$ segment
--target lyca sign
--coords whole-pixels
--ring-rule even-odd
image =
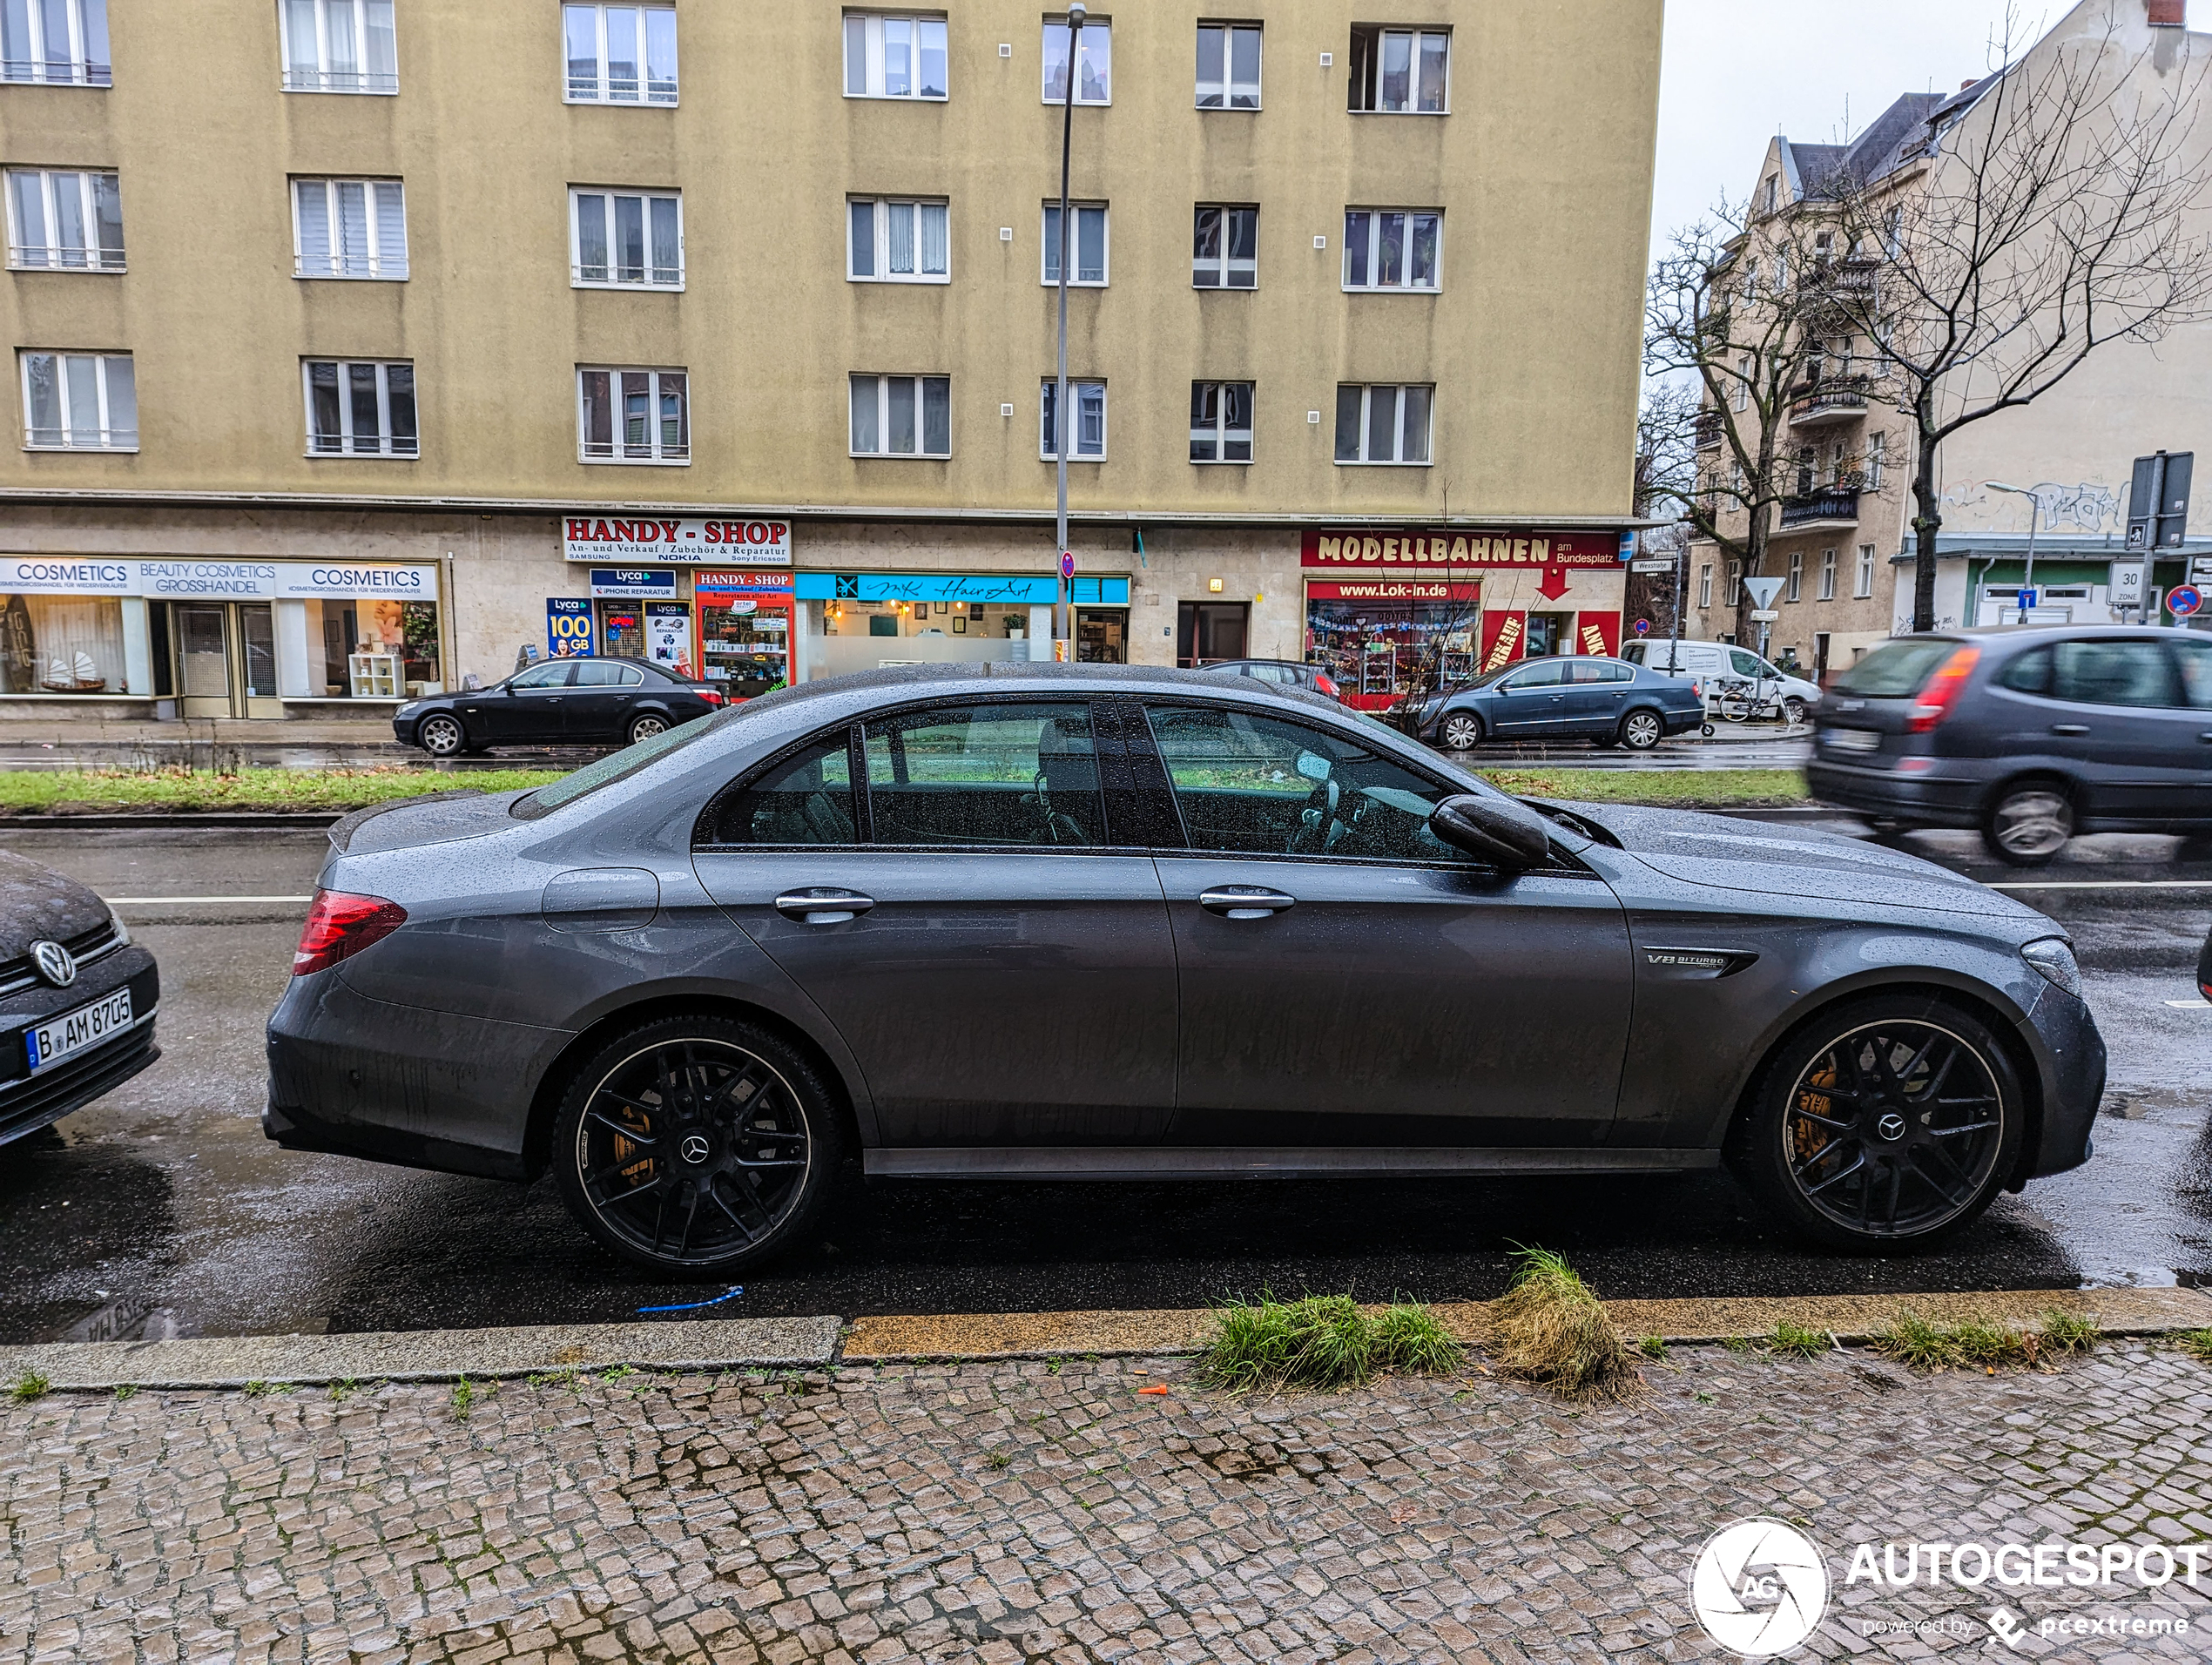
[[[730,519],[645,519],[577,516],[563,517],[563,541],[567,560],[603,563],[706,564],[719,566],[788,566],[792,563],[792,531],[789,522]]]
[[[1444,532],[1393,534],[1313,531],[1304,534],[1302,565],[1312,570],[1537,566],[1612,567],[1619,563],[1620,539],[1615,533],[1487,533]]]
[[[0,556],[0,593],[142,597],[155,599],[390,598],[435,601],[440,593],[435,567],[422,565],[185,560],[117,561]]]

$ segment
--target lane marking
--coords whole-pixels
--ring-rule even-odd
[[[2199,1010],[2212,1009],[2212,1001],[2201,999],[2193,1000],[2170,1000],[2164,1002],[2166,1006],[2178,1009],[2195,1009]]]
[[[2212,889],[2212,880],[2121,880],[2088,881],[2013,881],[1988,883],[1986,887],[1999,891],[2080,890],[2155,888],[2163,889]]]
[[[260,904],[308,904],[314,900],[312,895],[231,895],[227,896],[180,896],[103,898],[111,906]]]

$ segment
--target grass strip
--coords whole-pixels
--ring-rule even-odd
[[[1973,1367],[1993,1372],[2000,1366],[2032,1367],[2050,1358],[2087,1352],[2094,1348],[2095,1326],[2077,1316],[2053,1307],[2044,1313],[2038,1329],[2020,1328],[1999,1320],[1977,1317],[1948,1326],[1933,1323],[1908,1309],[1901,1312],[1873,1338],[1874,1350],[1902,1363],[1930,1371]]]
[[[1609,803],[1688,809],[1797,807],[1813,805],[1803,772],[1795,769],[1638,770],[1515,768],[1480,770],[1479,773],[1501,790],[1518,796],[1602,804]]]
[[[1419,1304],[1397,1302],[1375,1317],[1365,1312],[1349,1295],[1309,1296],[1286,1304],[1264,1292],[1257,1302],[1231,1301],[1214,1310],[1214,1331],[1197,1370],[1202,1383],[1235,1392],[1274,1391],[1292,1388],[1332,1390],[1364,1385],[1383,1372],[1441,1376],[1460,1368],[1463,1350],[1431,1313]]]
[[[0,817],[35,813],[64,815],[148,810],[257,812],[347,811],[434,792],[458,790],[494,793],[539,786],[561,778],[566,771],[513,769],[447,772],[396,765],[353,770],[244,769],[233,773],[180,771],[0,772]]]
[[[1538,1247],[1517,1250],[1511,1287],[1492,1307],[1498,1361],[1508,1373],[1553,1388],[1571,1399],[1623,1399],[1642,1385],[1634,1356],[1595,1294],[1561,1255]]]

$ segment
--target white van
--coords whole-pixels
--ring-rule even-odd
[[[1709,694],[1718,679],[1738,678],[1760,684],[1760,692],[1769,698],[1780,697],[1787,721],[1793,725],[1804,721],[1808,711],[1820,702],[1822,693],[1816,684],[1786,674],[1747,649],[1710,640],[1644,639],[1627,644],[1621,657],[1654,671],[1696,682]]]

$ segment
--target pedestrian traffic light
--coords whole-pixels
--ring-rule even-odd
[[[2193,469],[2193,453],[2159,453],[2134,460],[2127,546],[2132,551],[2182,548],[2185,540],[2187,513]]]

